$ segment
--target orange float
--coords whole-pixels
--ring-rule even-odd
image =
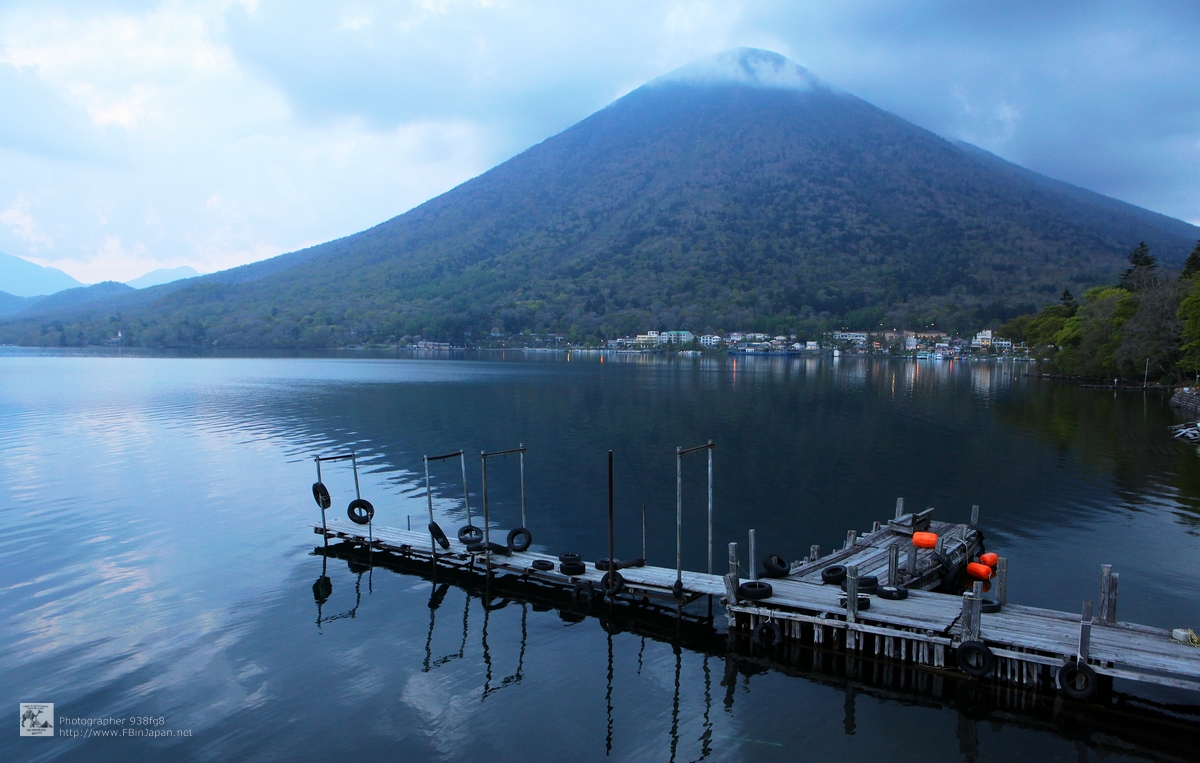
[[[938,538],[937,533],[925,532],[914,532],[912,536],[912,545],[918,548],[932,549],[936,547]]]
[[[985,564],[974,562],[967,564],[966,571],[969,576],[981,580],[989,580],[993,574],[992,568]]]
[[[998,553],[983,553],[979,558],[979,562],[995,570],[999,560]]]

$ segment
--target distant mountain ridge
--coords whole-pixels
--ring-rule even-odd
[[[1023,169],[971,145],[954,143],[822,83],[796,64],[770,52],[740,49],[689,65],[647,84],[572,127],[449,192],[369,230],[292,254],[214,274],[0,325],[0,342],[94,344],[121,328],[127,341],[148,346],[314,347],[400,339],[404,334],[456,340],[497,329],[608,337],[656,328],[685,328],[697,332],[794,326],[928,326],[967,331],[1056,300],[1064,287],[1075,290],[1110,281],[1124,268],[1125,255],[1143,239],[1165,265],[1178,264],[1200,236],[1200,228]]]
[[[200,273],[190,266],[181,266],[174,268],[162,268],[151,271],[139,277],[124,283],[136,289],[141,289],[168,283],[182,279],[197,277]]]
[[[18,257],[0,252],[0,290],[13,296],[28,297],[51,294],[66,289],[84,285],[64,272],[55,268],[41,266]]]

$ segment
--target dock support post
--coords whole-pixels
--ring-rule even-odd
[[[844,548],[847,549],[853,548],[856,544],[857,534],[857,530],[848,530],[846,540]]]
[[[820,556],[820,546],[814,543],[810,548],[810,561],[816,561]]]
[[[1093,605],[1093,601],[1087,600],[1083,604],[1080,626],[1080,631],[1077,655],[1079,662],[1084,663],[1088,660],[1090,648],[1090,632],[1092,623]]]
[[[917,550],[915,546],[909,543],[907,547],[906,569],[906,573],[909,579],[916,577],[917,565]]]
[[[1001,605],[1007,604],[1007,583],[1008,561],[1008,557],[1000,557],[997,562],[996,575],[996,595],[997,599]]]
[[[1112,566],[1104,563],[1101,567],[1101,577],[1100,594],[1098,602],[1098,621],[1105,625],[1112,625],[1117,622],[1116,617],[1117,585],[1120,576],[1112,572]]]
[[[735,541],[728,544],[728,555],[729,571],[725,578],[726,595],[729,603],[736,604],[738,600],[739,572],[738,567],[738,545]]]
[[[895,515],[895,519],[899,520],[903,516],[904,512],[904,497],[898,497],[896,501]]]
[[[713,442],[710,438],[708,442],[709,447],[707,452],[708,460],[708,500],[707,505],[708,559],[708,574],[713,575],[713,447],[712,449]]]
[[[892,544],[888,550],[888,562],[887,585],[896,585],[898,576],[899,554],[899,546]]]
[[[970,525],[973,528],[978,526],[979,518],[979,505],[973,505],[972,507]]]
[[[858,603],[858,576],[859,571],[857,565],[849,565],[847,568],[846,587],[846,604],[847,622],[853,623],[857,621]],[[851,636],[850,631],[847,630],[848,642]]]
[[[980,636],[980,620],[982,600],[982,583],[977,581],[973,586],[971,591],[963,592],[963,597],[961,621],[961,641],[967,641],[979,640]]]

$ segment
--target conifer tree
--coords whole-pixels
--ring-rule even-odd
[[[1186,260],[1180,277],[1183,279],[1193,279],[1200,271],[1200,241],[1198,241]]]

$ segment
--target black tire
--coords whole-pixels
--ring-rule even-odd
[[[624,590],[625,586],[625,582],[620,573],[614,570],[606,573],[602,576],[601,585],[602,594],[610,598],[614,598]]]
[[[471,524],[467,524],[459,528],[457,535],[459,541],[465,545],[477,544],[482,542],[484,538],[484,533],[482,529]]]
[[[526,528],[522,527],[511,529],[507,537],[507,545],[512,551],[519,552],[524,552],[529,548],[532,542],[532,535]]]
[[[772,586],[766,582],[752,580],[741,583],[738,588],[738,594],[739,598],[753,601],[766,599],[772,596],[773,592]]]
[[[677,579],[672,587],[672,596],[681,602],[684,597],[684,590],[681,578]]]
[[[845,565],[830,565],[822,570],[821,575],[823,583],[833,585],[840,584],[846,578],[847,572]]]
[[[646,563],[644,558],[636,558],[628,561],[618,561],[617,570],[622,569],[644,567]]]
[[[581,562],[581,558],[580,555],[572,552],[567,552],[559,555],[559,561],[563,563],[574,562]]]
[[[435,542],[445,550],[450,549],[450,544],[448,539],[444,532],[436,522],[429,522],[428,529]]]
[[[985,644],[979,641],[963,641],[955,650],[956,660],[960,669],[969,675],[979,678],[987,676],[993,669],[995,665],[995,656]]]
[[[870,609],[870,596],[865,594],[860,593],[857,597],[857,611],[865,611]],[[841,607],[846,608],[848,599],[846,597],[842,597],[838,600]]]
[[[583,581],[575,584],[572,593],[572,601],[578,606],[589,609],[595,596],[595,590],[593,584],[589,581]]]
[[[774,647],[782,643],[783,637],[783,632],[779,625],[773,621],[768,620],[760,623],[752,632],[752,641],[757,644],[764,647]]]
[[[541,559],[532,561],[531,568],[541,571],[550,571],[554,569],[554,565],[552,561]]]
[[[777,555],[769,555],[763,559],[763,566],[766,576],[770,578],[783,578],[787,576],[790,571],[790,565],[781,557]]]
[[[374,515],[375,511],[372,504],[368,501],[364,499],[359,498],[349,503],[347,510],[347,514],[350,520],[356,524],[363,525],[370,523]]]
[[[594,564],[595,569],[599,571],[608,571],[610,568],[610,563],[608,558],[599,558]],[[616,569],[622,569],[622,563],[620,559],[614,560]]]
[[[876,595],[883,599],[894,600],[903,600],[907,598],[908,594],[908,589],[902,587],[889,585],[882,585],[877,588]]]
[[[484,549],[492,553],[505,556],[509,556],[512,554],[512,550],[508,546],[494,542],[488,542],[483,544]]]
[[[1070,660],[1059,668],[1057,680],[1059,687],[1067,696],[1077,700],[1088,700],[1096,694],[1099,680],[1097,674],[1088,664]]]
[[[859,593],[871,594],[876,592],[878,588],[878,578],[875,576],[861,576],[858,580],[858,589]],[[848,579],[842,581],[840,585],[843,591],[847,591]]]
[[[982,597],[981,612],[986,613],[999,613],[1002,609],[1002,605],[997,598],[988,596]]]
[[[331,497],[326,487],[320,482],[315,482],[312,486],[313,497],[317,504],[323,511],[331,507]]]
[[[576,561],[563,561],[560,565],[560,572],[565,575],[573,577],[581,575],[586,573],[586,567],[582,562]]]
[[[483,553],[487,551],[486,545],[481,541],[479,542],[471,543],[466,545],[466,550],[470,553]]]

